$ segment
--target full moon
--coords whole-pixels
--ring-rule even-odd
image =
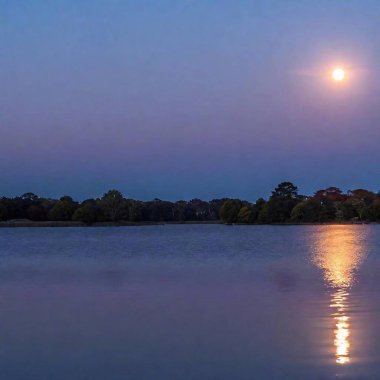
[[[333,70],[332,74],[332,78],[336,81],[341,81],[345,79],[345,72],[344,70],[340,68],[337,68]]]

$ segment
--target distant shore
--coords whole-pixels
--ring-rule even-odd
[[[203,221],[165,222],[130,222],[126,221],[114,222],[99,222],[89,225],[82,222],[68,221],[33,221],[25,219],[19,220],[13,220],[0,222],[0,228],[27,227],[114,227],[137,226],[162,225],[193,224],[224,224],[220,221]]]
[[[50,227],[58,227],[62,228],[67,227],[84,227],[88,228],[95,227],[112,227],[145,226],[168,225],[210,225],[219,224],[228,226],[229,225],[246,225],[255,226],[262,225],[283,226],[306,225],[351,225],[374,224],[378,224],[380,223],[356,222],[346,222],[348,221],[340,222],[312,223],[290,223],[252,224],[238,223],[228,224],[218,220],[212,221],[202,221],[164,222],[130,222],[126,221],[114,222],[100,222],[89,225],[81,222],[69,221],[33,221],[25,219],[13,220],[0,222],[0,228],[12,228],[29,227],[33,228]]]
[[[346,193],[336,187],[319,190],[312,196],[299,195],[297,186],[290,182],[281,182],[273,191],[268,199],[258,198],[255,203],[235,198],[223,198],[206,201],[196,198],[189,200],[167,201],[156,198],[150,201],[143,201],[127,198],[118,190],[109,190],[100,198],[93,198],[78,202],[66,195],[58,199],[45,198],[29,192],[14,198],[0,197],[0,227],[37,227],[136,226],[172,224],[216,224],[281,225],[358,224],[369,222],[380,223],[380,194],[364,189],[351,190]]]

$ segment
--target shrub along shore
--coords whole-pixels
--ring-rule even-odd
[[[199,199],[173,202],[156,199],[145,202],[124,197],[122,193],[116,190],[110,190],[100,198],[77,202],[67,195],[59,199],[42,198],[32,193],[26,193],[21,196],[13,198],[0,197],[0,227],[66,227],[89,226],[120,226],[185,223],[267,224],[310,224],[341,223],[369,223],[380,222],[380,194],[363,189],[350,190],[346,193],[336,187],[319,190],[312,196],[300,195],[296,186],[290,182],[281,182],[272,192],[271,196],[267,199],[260,198],[254,203],[243,200],[226,198],[203,201]]]

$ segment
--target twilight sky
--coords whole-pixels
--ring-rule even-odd
[[[376,191],[380,190],[380,1],[373,0],[106,0],[0,0],[0,194],[12,196],[31,191],[44,196],[72,195],[78,199],[99,196],[110,188],[117,188],[127,196],[144,200],[156,197],[171,200],[195,198],[238,197],[253,201],[260,196],[267,196],[276,184],[283,180],[292,180],[304,194],[332,185],[346,189],[364,187]],[[344,84],[332,83],[328,72],[337,65],[345,68],[350,76]]]

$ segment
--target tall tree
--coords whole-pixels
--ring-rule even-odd
[[[230,199],[226,201],[225,201],[222,206],[220,210],[220,219],[225,223],[231,224],[232,223],[236,223],[237,221],[239,212],[243,205],[242,201],[238,199]]]
[[[296,206],[300,199],[298,195],[298,189],[293,183],[289,182],[282,182],[275,188],[269,200],[265,206],[262,211],[261,216],[263,222],[272,223],[284,223],[290,221],[292,209]]]
[[[55,221],[68,221],[72,220],[72,217],[78,205],[70,196],[64,196],[53,206],[49,213],[49,219]]]
[[[100,204],[104,211],[106,216],[112,221],[117,221],[122,219],[125,215],[126,210],[125,207],[125,200],[121,192],[116,190],[111,190],[104,194],[100,201]]]
[[[298,196],[298,188],[293,183],[289,182],[282,182],[272,191],[272,195],[271,195],[270,199],[279,199],[283,200],[290,199],[296,199]]]

